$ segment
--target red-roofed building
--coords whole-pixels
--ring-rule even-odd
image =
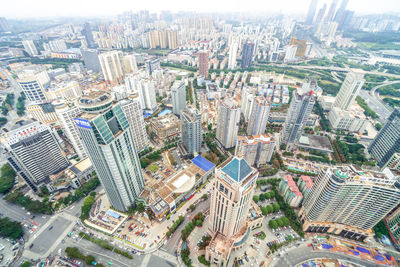
[[[302,175],[299,180],[297,184],[297,185],[299,189],[302,193],[305,198],[311,190],[312,187],[314,183],[313,182],[310,176],[308,176]]]
[[[296,184],[291,175],[285,175],[283,179],[281,181],[279,185],[280,191],[281,191],[285,201],[292,207],[299,207],[300,204],[303,198],[303,194],[300,191]]]

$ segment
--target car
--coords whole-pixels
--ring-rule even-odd
[[[53,229],[53,226],[52,226],[48,229],[49,231]]]

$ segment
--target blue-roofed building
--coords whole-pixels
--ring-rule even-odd
[[[237,158],[235,157],[226,165],[222,168],[222,172],[223,172],[236,182],[240,182],[250,175],[253,171],[252,167],[248,164],[244,158]]]
[[[215,167],[215,164],[214,164],[201,156],[202,155],[199,155],[192,159],[192,162],[197,166],[203,170],[208,173],[213,171]]]

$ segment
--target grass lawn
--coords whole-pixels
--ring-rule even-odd
[[[152,164],[149,168],[150,171],[153,172],[157,171],[159,168],[156,164]]]

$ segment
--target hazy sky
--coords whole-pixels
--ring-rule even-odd
[[[283,12],[300,14],[308,12],[307,11],[310,0],[0,0],[0,16],[4,16],[9,18],[38,17],[77,16],[94,16],[113,15],[130,10],[134,11],[146,9],[152,12],[158,12],[162,10],[181,11],[216,12]],[[358,14],[394,12],[400,13],[400,0],[349,0],[348,9],[356,11]],[[329,4],[332,1],[320,0],[319,5],[325,2]]]

